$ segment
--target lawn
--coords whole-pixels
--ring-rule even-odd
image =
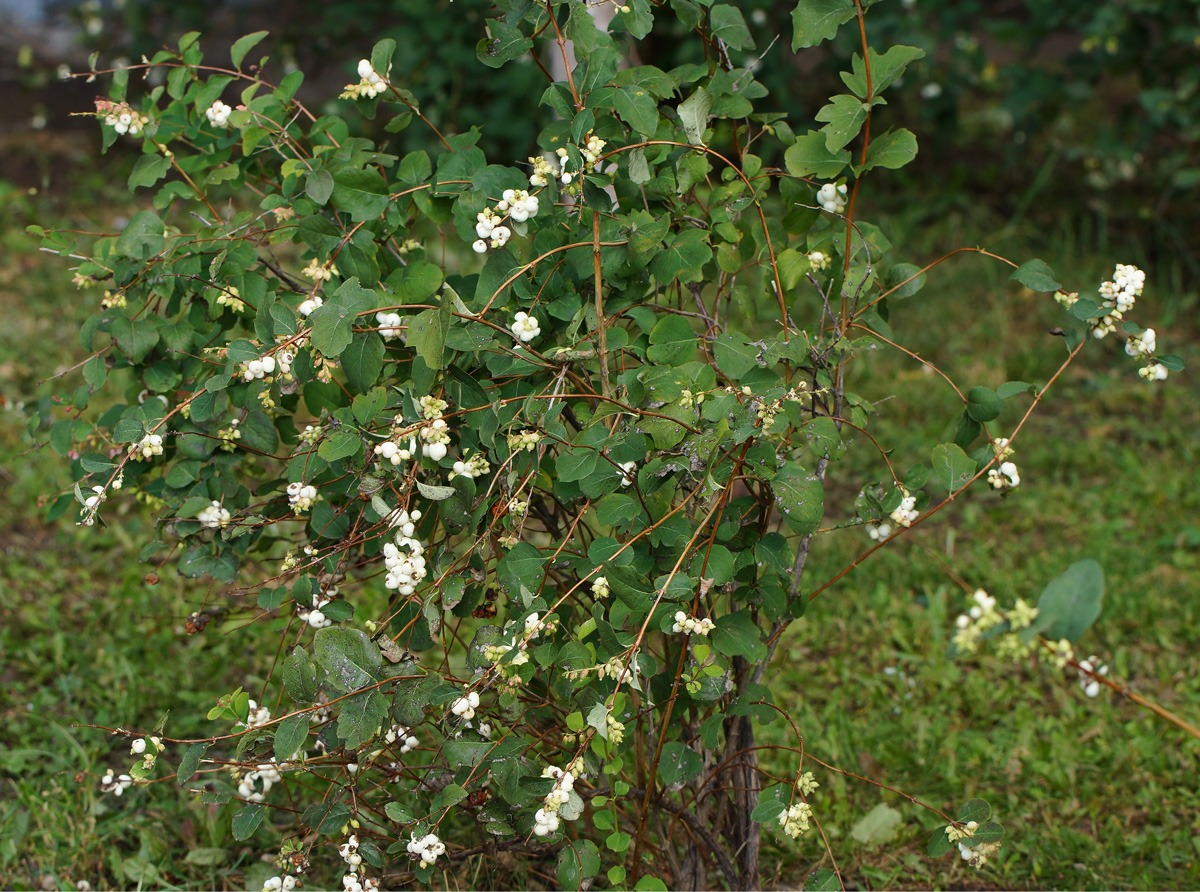
[[[1101,562],[1108,582],[1103,615],[1079,646],[1111,664],[1113,677],[1194,723],[1200,721],[1200,686],[1190,657],[1200,641],[1200,608],[1194,596],[1200,561],[1200,497],[1196,468],[1200,410],[1189,372],[1149,388],[1114,340],[1092,346],[1061,380],[1017,446],[1023,485],[1006,497],[978,490],[875,556],[817,597],[778,649],[778,695],[816,757],[949,811],[974,795],[988,799],[1009,833],[1000,856],[979,873],[951,858],[936,863],[923,854],[933,816],[897,794],[826,772],[814,803],[849,888],[1185,888],[1200,885],[1200,804],[1195,783],[1198,741],[1128,700],[1106,693],[1088,700],[1069,673],[984,657],[952,662],[945,647],[968,591],[982,586],[1008,604],[1018,596],[1033,600],[1046,582],[1073,562],[1090,556]],[[152,521],[130,500],[111,506],[106,530],[45,523],[42,499],[67,484],[65,461],[25,431],[29,413],[55,414],[51,396],[73,391],[75,378],[37,382],[78,362],[77,324],[89,312],[61,260],[40,253],[20,231],[32,221],[89,229],[110,228],[118,205],[56,203],[9,192],[3,201],[0,361],[0,445],[6,457],[0,479],[3,693],[0,699],[0,874],[12,888],[71,888],[84,879],[95,888],[237,888],[262,872],[267,843],[236,844],[228,828],[233,806],[211,806],[179,793],[172,779],[116,798],[99,793],[99,776],[129,763],[128,752],[90,725],[148,728],[170,709],[173,737],[213,734],[201,717],[218,695],[242,683],[252,689],[250,649],[270,635],[227,635],[218,622],[201,634],[187,635],[184,618],[211,594],[206,585],[135,563],[138,550],[153,534]],[[963,256],[944,265],[920,294],[892,308],[891,327],[913,348],[967,385],[1047,380],[1065,351],[1047,329],[1065,320],[1051,299],[1006,283],[1007,271],[985,258]],[[1146,262],[1135,245],[1101,245],[1075,231],[1035,232],[1031,226],[987,247],[1015,257],[1041,256],[1075,289],[1089,291],[1120,261],[1145,265],[1149,282],[1137,318],[1159,321],[1159,343],[1200,369],[1194,294],[1181,289],[1179,268]],[[912,399],[880,401],[871,429],[901,468],[924,457],[916,450],[943,434],[956,406],[954,393],[908,358],[884,348],[860,361],[853,388],[873,402],[902,387]],[[948,218],[935,223],[898,215],[888,231],[908,257],[932,258],[957,236],[983,239],[987,221]],[[762,869],[772,886],[794,887],[827,856],[811,835],[795,846],[768,829]],[[823,582],[870,544],[860,527],[824,535],[810,560],[808,580]],[[887,843],[857,841],[854,825],[882,801],[903,818]],[[316,859],[307,889],[337,880],[329,852]],[[837,491],[829,511],[848,520],[854,493]],[[845,467],[865,473],[873,459],[859,442]],[[784,721],[762,731],[770,742],[796,744]],[[779,775],[795,766],[773,755],[764,764]],[[1017,419],[1011,408],[995,424],[1001,433]]]

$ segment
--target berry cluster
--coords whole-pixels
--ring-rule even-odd
[[[514,319],[510,327],[513,333],[522,344],[530,343],[540,335],[541,331],[538,320],[522,311],[515,314]]]
[[[403,534],[403,529],[412,525],[403,525],[394,543],[386,543],[383,547],[384,560],[387,571],[385,579],[385,588],[397,590],[401,595],[407,596],[412,594],[417,586],[425,577],[427,573],[426,561],[424,557],[424,546],[416,539]],[[420,512],[412,512],[418,516]]]
[[[100,784],[102,792],[111,793],[116,796],[120,796],[134,784],[131,775],[123,774],[115,776],[112,769],[108,769],[106,773],[102,778]]]
[[[457,476],[461,476],[474,479],[490,472],[490,464],[483,452],[472,456],[469,451],[463,455],[463,460],[456,460],[447,479],[452,480]]]
[[[908,489],[903,486],[898,486],[902,496],[900,504],[891,512],[890,517],[895,524],[902,527],[909,527],[919,516],[919,512],[915,509],[916,497],[912,496]]]
[[[281,774],[273,758],[268,762],[257,765],[255,769],[242,776],[237,789],[240,797],[251,802],[262,802],[273,785],[281,781]],[[256,784],[260,784],[262,789],[256,789]]]
[[[135,136],[139,135],[150,119],[146,116],[136,111],[125,102],[115,103],[107,99],[97,98],[96,103],[97,113],[104,116],[103,120],[106,125],[113,127],[117,134]]]
[[[784,833],[795,840],[810,829],[810,820],[813,811],[811,806],[806,802],[797,802],[779,815],[779,821]]]
[[[1124,315],[1131,310],[1143,292],[1145,283],[1145,273],[1134,265],[1116,264],[1112,280],[1103,282],[1098,289],[1105,315],[1093,321],[1091,332],[1094,338],[1100,339],[1115,331],[1118,324],[1124,321]],[[1125,349],[1128,356],[1147,358],[1147,364],[1139,370],[1139,376],[1149,382],[1165,380],[1168,376],[1168,368],[1154,358],[1156,347],[1156,335],[1153,329],[1142,330],[1132,322],[1124,322],[1124,328],[1130,334]],[[1079,300],[1079,294],[1060,291],[1055,294],[1055,300],[1068,309]]]
[[[697,619],[687,614],[682,610],[676,612],[671,632],[678,633],[693,634],[707,637],[709,633],[715,629],[715,624],[710,618]]]
[[[507,189],[502,194],[501,200],[492,208],[486,208],[477,214],[477,221],[475,231],[478,237],[471,247],[477,253],[486,253],[489,247],[494,248],[504,247],[513,234],[511,228],[503,224],[507,218],[516,223],[523,223],[537,214],[539,210],[539,197],[522,190]]]
[[[322,608],[331,603],[338,594],[338,586],[330,586],[323,589],[321,593],[314,597],[312,607],[308,608],[302,607],[298,609],[298,615],[314,629],[319,629],[331,626],[333,621],[322,612]]]
[[[519,451],[523,449],[532,452],[536,447],[541,438],[541,434],[537,431],[523,430],[516,434],[509,434],[507,439],[509,448],[515,452]]]
[[[144,460],[148,461],[152,458],[163,454],[163,439],[161,435],[148,432],[138,443],[131,447],[131,457],[135,460]]]
[[[228,128],[230,115],[233,109],[222,101],[218,99],[206,110],[205,115],[207,119],[212,125],[221,128]]]
[[[456,699],[451,708],[451,712],[455,715],[469,721],[474,718],[477,709],[480,703],[480,699],[478,693],[472,691],[463,697]]]
[[[219,501],[213,500],[211,504],[200,511],[197,515],[197,519],[203,527],[213,529],[221,528],[229,524],[231,520],[231,513],[223,507]]]
[[[263,882],[262,892],[291,892],[297,886],[297,878],[288,874],[281,876],[274,876]]]
[[[274,373],[276,366],[275,356],[267,355],[259,359],[242,362],[242,376],[245,382],[261,379]]]
[[[400,744],[400,754],[407,754],[418,746],[419,742],[418,738],[410,733],[410,729],[400,724],[395,724],[387,730],[384,736],[385,742],[389,744]]]
[[[336,270],[332,262],[322,263],[313,257],[305,268],[301,271],[303,275],[317,282],[329,282]]]
[[[399,313],[381,311],[376,314],[376,319],[379,324],[379,334],[385,339],[389,340],[397,338],[403,334],[402,319]]]
[[[357,69],[360,79],[359,83],[347,85],[338,98],[356,99],[360,98],[371,99],[385,92],[388,86],[386,78],[378,73],[367,59],[361,59],[358,64]]]
[[[319,497],[316,486],[298,481],[288,485],[287,490],[289,503],[296,514],[300,514],[310,509]]]
[[[847,201],[847,188],[845,184],[836,185],[828,182],[817,191],[817,201],[827,212],[840,214],[844,211]]]
[[[395,466],[399,466],[404,461],[411,459],[416,450],[417,446],[415,438],[410,438],[408,448],[402,448],[394,441],[388,440],[375,446],[374,453]]]
[[[215,303],[219,306],[227,307],[238,314],[247,311],[247,304],[240,297],[240,290],[235,286],[227,286],[222,289],[218,290],[215,297]]]
[[[1006,490],[1014,488],[1020,484],[1020,477],[1016,465],[1010,461],[1000,463],[999,468],[989,469],[987,477],[988,483],[996,490]]]
[[[1091,654],[1086,660],[1080,661],[1078,670],[1080,687],[1088,698],[1094,698],[1098,696],[1102,687],[1102,683],[1093,676],[1097,675],[1106,677],[1110,668],[1096,656]]]
[[[542,807],[535,814],[534,835],[543,837],[556,832],[560,824],[559,810],[569,801],[577,774],[569,770],[560,769],[555,766],[547,766],[542,773],[542,777],[555,779],[555,786],[544,798]]]
[[[415,832],[407,846],[409,853],[420,859],[420,866],[423,868],[435,863],[438,857],[445,852],[445,846],[434,833],[428,834],[418,839]]]

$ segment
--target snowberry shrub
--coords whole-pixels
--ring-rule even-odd
[[[605,879],[613,887],[756,887],[762,826],[782,840],[820,832],[820,773],[841,771],[807,750],[798,727],[790,779],[772,783],[754,736],[761,723],[790,722],[765,674],[782,635],[828,585],[981,480],[1006,493],[1022,483],[1013,451],[1025,422],[1050,385],[952,386],[963,404],[955,436],[901,476],[869,433],[871,408],[851,390],[855,355],[869,347],[901,347],[887,323],[890,304],[921,289],[927,268],[889,261],[886,236],[854,213],[866,175],[911,161],[917,139],[885,118],[883,93],[922,52],[903,45],[853,58],[841,93],[800,129],[756,107],[755,49],[736,5],[630,2],[603,31],[582,2],[500,2],[477,49],[481,66],[495,68],[534,52],[582,60],[540,97],[556,119],[531,137],[528,157],[489,159],[475,146],[481,133],[438,134],[441,152],[403,151],[404,128],[428,122],[392,67],[390,40],[356,63],[341,114],[317,116],[295,99],[300,73],[273,84],[243,62],[265,31],[237,41],[230,66],[203,64],[197,34],[112,77],[111,96],[96,106],[106,143],[136,137],[144,148],[129,181],[155,195],[121,232],[84,242],[65,232],[43,233],[47,248],[77,259],[76,283],[105,289],[82,333],[84,382],[49,436],[79,478],[51,513],[79,504],[80,524],[102,519],[107,498],[134,493],[159,516],[159,535],[141,557],[225,587],[187,626],[200,633],[213,612],[270,625],[280,646],[244,672],[267,682],[219,698],[209,740],[178,741],[156,727],[129,773],[102,779],[115,795],[161,774],[170,743],[178,782],[227,807],[235,838],[285,836],[268,889],[291,888],[310,859],[344,863],[346,890],[419,880],[504,849],[544,863],[566,889]],[[991,638],[1013,655],[1043,649],[1097,683],[1099,660],[1075,663],[1070,647],[1099,611],[1098,566],[1084,561],[1049,585],[1040,602],[1003,609],[983,591],[957,625],[955,649],[969,653]],[[1154,335],[1124,320],[1144,284],[1140,271],[1122,266],[1093,300],[1065,293],[1042,261],[1017,266],[1014,280],[1059,297],[1097,338],[1122,326],[1155,381],[1180,362],[1157,353]],[[931,806],[933,854],[957,848],[976,867],[997,850],[1003,831],[979,799],[950,815]],[[666,72],[625,57],[640,38],[675,16],[707,59]],[[795,8],[793,50],[820,43],[849,21],[866,34],[858,5],[805,0]],[[834,579],[809,580],[804,568],[819,534],[862,537],[866,551]],[[879,456],[879,470],[849,503],[828,495],[827,481],[851,446]],[[345,116],[386,116],[386,142],[352,136]],[[166,80],[135,100],[127,92],[130,74],[157,71]],[[84,413],[96,393],[117,401],[95,418]],[[830,889],[841,876],[823,869],[809,883]],[[1001,432],[994,423],[1011,404],[1019,421]],[[1068,332],[1068,364],[1088,339]]]

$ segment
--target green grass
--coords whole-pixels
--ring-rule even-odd
[[[987,798],[1009,833],[999,858],[981,872],[923,854],[933,815],[895,794],[822,771],[814,805],[848,883],[865,888],[1179,888],[1200,885],[1196,741],[1131,702],[1106,694],[1089,701],[1066,673],[984,657],[954,662],[944,656],[947,635],[966,597],[946,568],[1009,603],[1018,596],[1034,599],[1044,584],[1073,561],[1095,556],[1109,583],[1102,617],[1079,645],[1110,663],[1114,677],[1194,722],[1200,719],[1200,687],[1191,660],[1200,636],[1200,606],[1193,597],[1200,564],[1196,455],[1200,418],[1191,372],[1147,388],[1115,340],[1092,346],[1061,381],[1016,447],[1023,483],[1010,497],[977,491],[866,563],[818,597],[779,649],[779,696],[815,756],[950,811],[972,796]],[[133,555],[153,531],[136,508],[110,506],[107,531],[43,525],[37,501],[67,482],[63,459],[32,447],[15,400],[29,404],[72,385],[36,380],[77,360],[76,324],[87,311],[59,260],[38,258],[18,235],[23,215],[76,214],[12,199],[3,244],[12,259],[0,277],[0,376],[9,405],[0,416],[0,443],[5,453],[0,513],[7,518],[0,558],[4,622],[0,628],[0,873],[16,888],[66,888],[86,879],[96,888],[238,888],[261,863],[262,844],[235,844],[229,833],[230,809],[205,806],[167,781],[116,800],[97,789],[103,769],[128,765],[128,750],[87,725],[149,727],[168,709],[173,737],[210,733],[201,717],[217,695],[247,681],[256,635],[184,634],[183,619],[206,597],[206,586],[165,573],[159,585],[147,585]],[[1064,319],[1047,296],[1022,294],[994,261],[965,256],[939,269],[924,292],[893,308],[891,325],[905,341],[967,386],[1015,380],[1045,382],[1065,352],[1045,331]],[[884,349],[861,358],[852,387],[873,401],[902,390],[907,399],[881,402],[871,428],[902,470],[945,434],[960,406],[950,389],[907,358]],[[1164,320],[1158,342],[1200,369],[1194,295],[1163,285],[1179,280],[1178,269],[1153,269],[1138,320]],[[1042,255],[1073,288],[1086,291],[1111,271],[1110,254],[1064,230],[1037,245],[1011,238],[990,247],[1020,257]],[[813,835],[787,846],[767,828],[763,873],[775,886],[794,887],[826,856]],[[831,489],[828,519],[849,519],[858,481],[879,477],[879,458],[860,442],[833,471],[855,482]],[[912,217],[887,229],[912,233],[910,253],[927,256],[962,230],[984,237],[997,221],[950,218],[931,228]],[[813,585],[832,576],[869,543],[859,528],[823,536],[807,571]],[[905,817],[893,841],[878,847],[854,841],[849,828],[882,800]],[[784,721],[763,729],[765,741],[795,745]],[[795,769],[793,758],[770,755],[763,764],[778,775]],[[994,427],[1003,436],[1018,418],[1020,397]],[[107,222],[69,218],[84,229]]]

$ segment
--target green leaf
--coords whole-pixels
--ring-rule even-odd
[[[356,421],[361,425],[366,426],[378,414],[382,411],[386,403],[387,391],[382,387],[375,387],[355,397],[352,404],[352,412]]]
[[[866,844],[877,846],[888,842],[894,837],[899,826],[903,822],[903,817],[899,811],[882,802],[877,805],[861,819],[853,825],[850,832],[852,837]]]
[[[167,157],[156,154],[143,154],[138,160],[128,180],[128,184],[130,188],[153,186],[160,179],[165,176],[170,167],[170,161]]]
[[[261,823],[265,806],[255,803],[243,805],[241,809],[233,815],[232,824],[232,830],[234,838],[239,841],[246,840],[252,836]]]
[[[713,104],[713,98],[703,87],[699,87],[691,96],[679,105],[677,111],[689,142],[693,145],[703,145],[703,135],[707,126],[708,116]],[[644,153],[641,162],[645,163]]]
[[[531,589],[536,589],[543,577],[546,560],[535,546],[527,542],[520,542],[501,559],[497,569],[497,575],[502,584],[515,593],[519,591],[522,584]]]
[[[652,137],[656,131],[660,115],[658,111],[657,103],[649,91],[637,85],[603,87],[595,89],[589,97],[589,106],[612,108],[623,121],[643,136]]]
[[[266,454],[272,454],[278,446],[278,433],[271,419],[264,413],[260,411],[251,411],[240,427],[241,437],[239,441],[243,447]]]
[[[933,857],[941,857],[951,850],[953,846],[946,833],[949,824],[937,826],[931,833],[927,846],[927,853]]]
[[[664,784],[669,785],[677,783],[688,784],[697,776],[703,767],[703,757],[683,743],[678,741],[673,741],[664,745],[659,765],[659,774]]]
[[[341,800],[328,800],[308,807],[304,812],[301,818],[301,824],[309,828],[314,832],[321,835],[331,835],[340,833],[341,829],[346,823],[351,813],[348,807]]]
[[[869,145],[866,161],[859,170],[862,172],[877,167],[897,169],[906,165],[915,158],[918,148],[915,136],[908,129],[892,130],[873,139]]]
[[[979,435],[982,430],[980,423],[971,418],[965,408],[956,425],[954,444],[963,449],[967,448]]]
[[[900,299],[911,297],[920,291],[926,283],[926,274],[921,271],[921,267],[908,263],[898,263],[888,271],[886,278],[887,289],[890,290],[889,298]]]
[[[833,37],[837,32],[840,26],[855,17],[856,11],[853,0],[800,0],[792,12],[792,18],[794,33],[792,44],[793,52],[801,48],[814,46]]]
[[[573,446],[562,448],[556,461],[557,479],[564,483],[569,483],[585,479],[595,471],[599,458],[599,450],[590,446]]]
[[[1180,372],[1185,369],[1185,364],[1181,357],[1173,354],[1164,354],[1156,357],[1157,361],[1166,368],[1171,371]]]
[[[370,58],[370,62],[375,71],[383,77],[387,77],[392,64],[392,58],[396,45],[395,39],[385,38],[380,40],[373,46]]]
[[[353,340],[353,325],[357,314],[344,306],[330,301],[313,311],[308,318],[308,323],[312,326],[311,341],[313,347],[325,357],[331,359],[337,359]]]
[[[848,94],[840,94],[831,98],[830,102],[816,113],[815,120],[829,122],[821,130],[825,137],[826,147],[830,153],[838,152],[857,136],[867,116],[867,107],[862,100]]]
[[[810,271],[812,267],[807,254],[793,248],[789,248],[779,253],[777,260],[781,281],[785,291],[792,292],[802,279],[804,275]]]
[[[649,336],[650,345],[647,351],[647,356],[652,362],[675,366],[680,366],[692,361],[695,357],[697,346],[696,336],[689,322],[684,317],[675,315],[664,315],[655,325]]]
[[[223,863],[229,858],[229,850],[215,847],[198,847],[189,849],[184,859],[185,863],[201,866],[212,867]]]
[[[965,803],[960,811],[959,820],[960,823],[967,823],[974,821],[978,823],[982,823],[988,820],[991,815],[991,809],[990,805],[986,800],[975,798]]]
[[[712,7],[709,14],[709,21],[713,36],[717,37],[734,49],[745,49],[754,47],[754,43],[742,13],[737,7],[726,4],[719,4]]]
[[[644,148],[640,147],[628,152],[629,178],[635,185],[642,185],[652,180],[653,176],[646,158]]]
[[[356,454],[362,448],[362,440],[356,431],[342,429],[335,431],[323,439],[318,449],[318,454],[328,462],[333,462]]]
[[[1005,832],[1003,826],[995,822],[988,821],[977,827],[973,839],[979,842],[997,842],[1004,838]]]
[[[835,871],[828,869],[819,869],[805,879],[804,892],[839,892],[843,888]]]
[[[416,818],[410,809],[398,802],[394,801],[387,803],[384,808],[385,812],[389,819],[395,822],[405,824],[412,823]]]
[[[190,744],[181,757],[177,770],[177,785],[181,787],[188,783],[195,774],[202,758],[210,745],[207,741]]]
[[[131,320],[123,316],[118,316],[110,322],[109,331],[114,338],[120,351],[134,364],[140,364],[159,341],[159,330],[153,321],[147,319]]]
[[[386,209],[389,199],[388,187],[382,175],[375,169],[342,168],[333,175],[334,184],[331,198],[334,209],[350,213],[352,221],[361,222],[379,217]]]
[[[1036,393],[1036,387],[1026,382],[1016,381],[1011,382],[1006,382],[997,389],[997,395],[1002,399],[1006,400],[1019,394],[1029,392]]]
[[[932,477],[942,487],[953,493],[966,484],[976,473],[977,467],[975,462],[956,444],[949,443],[936,445],[932,451]]]
[[[1039,259],[1034,259],[1024,263],[1011,273],[1010,280],[1015,281],[1036,292],[1051,292],[1060,290],[1063,286],[1055,280],[1053,270],[1043,261]]]
[[[480,39],[476,47],[476,55],[479,61],[490,68],[499,68],[511,61],[529,53],[533,46],[533,40],[524,35],[520,28],[508,23],[503,17],[490,18],[487,23],[489,37]]]
[[[240,71],[242,62],[249,51],[263,39],[268,35],[268,31],[264,30],[245,35],[235,41],[231,48],[231,58],[234,68]]]
[[[352,342],[340,355],[340,362],[350,385],[360,393],[366,393],[375,385],[382,370],[385,346],[378,332],[361,332],[352,336]]]
[[[81,467],[85,472],[92,473],[106,473],[111,471],[115,466],[112,460],[105,456],[99,453],[84,453],[79,459]]]
[[[804,433],[811,452],[818,459],[825,458],[831,461],[839,460],[845,452],[845,445],[835,422],[830,418],[822,416],[813,419],[804,426]]]
[[[804,534],[816,532],[823,516],[823,505],[824,491],[820,479],[807,471],[795,461],[787,460],[770,484],[778,507],[788,525],[793,531]]]
[[[766,647],[763,643],[761,630],[754,621],[749,610],[744,609],[723,615],[716,620],[716,627],[711,634],[711,640],[714,648],[724,656],[745,656],[752,661],[761,660],[766,653]]]
[[[453,768],[464,767],[473,767],[479,764],[493,748],[493,744],[489,742],[465,740],[446,740],[443,744],[443,754],[448,764]]]
[[[850,162],[849,150],[835,151],[830,150],[825,135],[816,131],[810,131],[799,138],[785,151],[785,165],[790,174],[797,177],[814,176],[824,179],[835,179],[842,173]]]
[[[432,175],[432,168],[427,152],[420,150],[408,154],[403,158],[397,170],[396,177],[397,181],[409,186],[414,186],[424,183]]]
[[[601,862],[598,848],[590,839],[569,841],[560,853],[556,873],[559,888],[565,890],[582,890],[599,871]]]
[[[657,281],[665,285],[676,279],[683,283],[700,281],[703,277],[702,267],[712,258],[712,251],[707,241],[706,233],[698,229],[688,229],[670,239],[667,245],[651,261],[649,267],[651,273]]]
[[[387,699],[377,691],[368,691],[350,698],[342,703],[342,707],[337,724],[337,735],[349,749],[358,749],[373,737],[381,728],[382,723],[387,714]]]
[[[165,244],[164,225],[162,219],[150,211],[141,211],[133,216],[116,242],[115,249],[118,253],[135,260],[145,260],[161,252]]]
[[[644,875],[634,887],[635,892],[667,892],[668,888],[662,880],[655,876],[651,875]],[[621,835],[628,836],[626,833]]]
[[[319,205],[325,205],[331,197],[334,187],[334,182],[332,176],[327,170],[319,169],[309,173],[305,179],[305,186],[306,192],[310,198]]]
[[[1101,609],[1105,584],[1103,571],[1099,563],[1092,559],[1086,559],[1072,565],[1045,587],[1038,601],[1038,615],[1032,624],[1021,632],[1022,640],[1027,642],[1039,634],[1054,642],[1064,638],[1075,643],[1098,617]]]
[[[273,747],[276,762],[280,763],[291,760],[301,748],[308,735],[310,728],[309,714],[305,713],[299,713],[287,717],[279,724],[276,730]]]
[[[417,482],[418,490],[423,497],[432,501],[442,501],[450,498],[456,495],[458,491],[452,486],[443,486],[431,484],[427,484],[419,480]]]
[[[415,349],[431,370],[444,369],[444,356],[446,339],[452,317],[450,301],[444,301],[440,308],[426,310],[416,316],[410,324],[408,331],[408,344]]]
[[[731,381],[738,381],[753,368],[758,366],[757,358],[761,350],[757,345],[751,344],[738,332],[729,328],[713,344],[714,354],[718,368]]]
[[[892,47],[882,55],[873,50],[869,51],[871,74],[872,95],[878,95],[900,77],[911,62],[924,57],[924,50],[915,47],[899,45]],[[853,73],[841,72],[841,79],[859,97],[865,99],[867,95],[866,67],[860,54],[855,54],[852,61]]]
[[[777,796],[768,795],[765,790],[758,803],[751,813],[751,820],[758,823],[767,823],[776,819],[788,808],[787,803]]]
[[[438,813],[463,801],[467,796],[467,791],[460,785],[451,783],[446,786],[435,796],[430,808],[431,813]]]
[[[316,662],[327,670],[330,682],[343,692],[356,691],[374,682],[376,673],[381,667],[382,659],[380,651],[362,631],[355,629],[325,628],[317,631],[314,640],[314,654]]]
[[[1005,404],[1004,400],[988,387],[978,386],[973,388],[968,392],[966,410],[972,419],[979,422],[985,422],[993,420],[1003,411]]]

